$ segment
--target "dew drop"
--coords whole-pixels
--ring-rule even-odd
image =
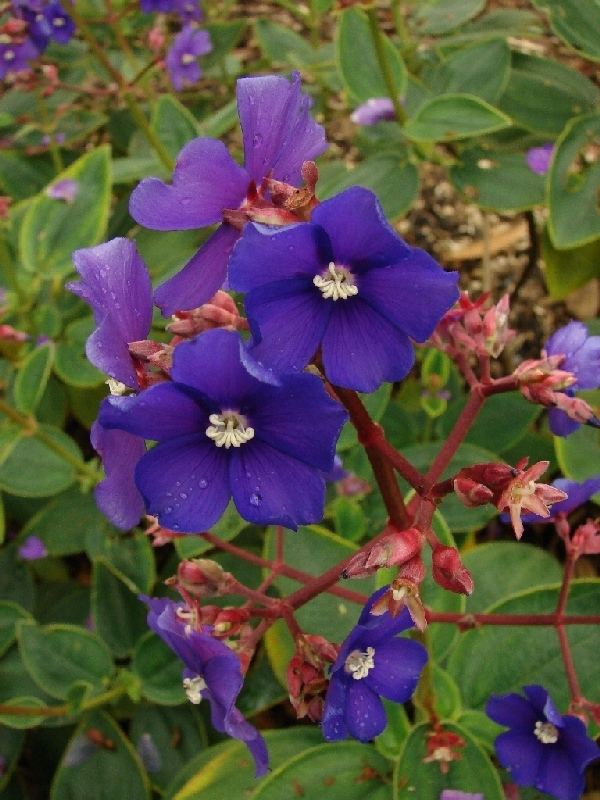
[[[254,493],[250,496],[249,501],[252,506],[258,507],[261,501],[261,495],[257,493]]]
[[[263,138],[262,134],[258,133],[256,133],[253,138],[253,145],[254,147],[258,147],[262,144],[263,140]]]
[[[173,507],[171,506],[167,506],[165,509],[165,513],[168,514],[172,512],[173,511]]]
[[[199,481],[198,485],[200,489],[204,489],[208,486],[208,482],[204,479],[203,479]]]
[[[188,498],[188,494],[184,492],[180,492],[179,496],[182,500],[186,500]]]

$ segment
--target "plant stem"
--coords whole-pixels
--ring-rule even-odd
[[[82,713],[102,706],[111,701],[120,697],[125,694],[125,689],[121,686],[117,686],[82,704],[81,708],[75,710],[68,704],[42,707],[38,708],[25,706],[17,706],[0,704],[0,714],[27,717],[61,717],[68,716],[75,713]]]
[[[390,98],[392,102],[397,121],[401,126],[405,124],[407,117],[406,113],[400,102],[397,89],[385,49],[384,39],[379,27],[377,16],[377,10],[373,7],[369,7],[366,11],[372,40],[375,48],[378,61],[388,92]]]

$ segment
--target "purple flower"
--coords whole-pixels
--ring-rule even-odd
[[[176,654],[184,662],[183,681],[187,696],[193,704],[199,704],[204,697],[210,702],[212,725],[219,731],[244,742],[248,748],[255,762],[257,778],[268,771],[268,754],[264,740],[258,731],[245,720],[235,704],[243,683],[239,659],[226,644],[213,638],[208,626],[201,630],[194,630],[185,616],[185,607],[164,598],[141,597],[149,608],[147,620],[149,626]]]
[[[32,535],[26,538],[22,545],[18,548],[18,552],[21,558],[29,561],[38,560],[46,557],[48,553],[44,543],[38,536]]]
[[[573,396],[578,389],[594,389],[600,387],[600,336],[590,336],[585,325],[578,321],[572,321],[554,333],[546,343],[545,351],[548,356],[563,354],[565,358],[559,369],[573,373],[576,377],[577,381],[566,390],[566,394]],[[548,414],[550,428],[555,435],[566,436],[573,432],[580,427],[580,423],[572,419],[559,409],[551,408]]]
[[[600,476],[596,476],[580,483],[566,479],[556,479],[551,485],[567,493],[567,498],[552,505],[549,517],[544,517],[534,514],[525,514],[520,517],[524,523],[533,523],[537,524],[553,522],[559,514],[568,514],[588,501],[595,494],[600,491]]]
[[[156,178],[145,179],[135,188],[130,201],[130,214],[140,225],[157,230],[180,230],[202,228],[222,221],[225,210],[238,210],[245,200],[250,189],[260,184],[267,175],[277,180],[299,185],[302,163],[319,155],[326,147],[323,128],[312,120],[309,111],[312,100],[301,92],[299,75],[293,74],[290,81],[279,75],[239,79],[237,83],[237,104],[243,135],[245,166],[241,167],[233,160],[222,143],[214,139],[198,138],[187,144],[178,155],[171,186]],[[240,234],[237,228],[225,222],[218,228],[178,274],[166,281],[155,293],[155,302],[166,316],[178,310],[198,307],[212,297],[225,281],[230,253]]]
[[[548,172],[554,149],[553,143],[545,143],[544,145],[531,148],[526,152],[526,161],[530,170],[539,175],[544,175]]]
[[[0,41],[0,80],[10,73],[17,73],[29,69],[29,62],[34,59],[39,55],[39,51],[31,40],[27,38],[19,43],[11,42],[5,43]]]
[[[371,98],[357,107],[351,115],[351,119],[356,125],[368,126],[376,124],[381,121],[395,119],[395,112],[392,100],[388,97],[378,97],[376,98]]]
[[[135,483],[134,475],[137,464],[146,451],[145,444],[142,438],[123,431],[105,429],[97,419],[92,426],[90,439],[95,450],[101,456],[106,476],[95,488],[95,499],[100,510],[115,526],[122,530],[128,530],[137,524],[144,511],[144,503]],[[100,415],[109,402],[106,397],[101,404]]]
[[[148,513],[158,517],[161,526],[175,531],[190,532],[204,531],[220,518],[231,496],[242,518],[258,524],[281,524],[294,529],[299,525],[321,520],[324,501],[324,473],[332,469],[336,439],[347,415],[339,405],[328,397],[319,379],[309,374],[289,376],[276,387],[251,376],[241,359],[242,342],[238,334],[215,329],[175,347],[171,382],[160,383],[132,397],[110,397],[99,415],[100,424],[106,428],[116,428],[159,443],[140,459],[136,471],[136,485],[144,498]]]
[[[408,246],[387,223],[376,196],[365,188],[353,187],[320,204],[313,212],[311,222],[275,231],[263,226],[249,225],[235,249],[230,263],[230,284],[234,289],[247,292],[246,310],[256,344],[252,352],[259,362],[276,371],[300,370],[310,361],[320,346],[326,376],[333,384],[366,392],[373,391],[384,381],[401,380],[415,362],[411,338],[421,343],[428,339],[441,317],[458,300],[457,273],[447,273],[424,251]]]
[[[485,800],[483,793],[470,793],[452,789],[444,789],[441,794],[439,800]]]
[[[183,21],[201,21],[203,14],[200,4],[197,0],[141,0],[140,4],[141,10],[145,13],[176,13]]]
[[[369,598],[356,625],[343,643],[337,659],[332,667],[329,687],[326,695],[322,721],[323,736],[328,741],[337,741],[351,736],[366,743],[382,732],[386,725],[386,715],[380,696],[398,703],[406,702],[414,693],[422,670],[427,660],[427,654],[422,644],[395,635],[412,627],[413,622],[406,608],[394,618],[387,612],[380,616],[375,616],[370,613],[372,606],[380,596],[389,590],[388,585],[378,590]]]
[[[125,238],[117,238],[98,246],[78,250],[73,253],[73,262],[83,281],[67,284],[67,288],[90,305],[93,311],[97,327],[88,339],[86,345],[86,354],[90,362],[113,378],[132,388],[138,388],[138,382],[133,361],[128,350],[128,343],[145,339],[150,329],[152,317],[152,287],[146,267],[133,242]]]
[[[36,2],[24,2],[20,1],[12,3],[16,14],[28,23],[27,33],[39,51],[43,53],[52,39],[61,45],[69,42],[75,31],[75,24],[58,0],[47,2],[40,0]]]
[[[79,182],[73,179],[63,179],[47,187],[46,192],[47,196],[54,199],[63,200],[68,204],[72,204],[74,202],[79,190]]]
[[[197,29],[191,25],[187,25],[175,38],[167,54],[166,63],[170,78],[174,88],[178,91],[182,90],[186,84],[194,84],[200,79],[202,72],[198,62],[198,57],[212,51],[212,46],[210,37],[207,31]]]
[[[493,696],[488,700],[486,711],[489,717],[500,725],[508,726],[509,730],[499,735],[495,742],[496,754],[501,765],[510,771],[512,779],[521,786],[533,787],[561,800],[579,800],[584,790],[584,772],[587,765],[600,756],[600,748],[587,736],[585,726],[581,720],[571,715],[560,715],[547,691],[540,685],[524,686],[525,698],[517,694]]]

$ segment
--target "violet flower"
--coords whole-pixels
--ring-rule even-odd
[[[193,704],[199,704],[204,697],[208,700],[211,710],[211,721],[215,729],[245,743],[254,759],[257,777],[264,775],[268,769],[268,754],[265,742],[260,734],[243,716],[235,704],[243,683],[239,659],[227,645],[211,637],[209,625],[201,630],[194,630],[185,614],[186,609],[165,598],[153,598],[142,596],[149,609],[147,620],[150,627],[184,663],[183,681],[187,696]]]
[[[243,133],[244,167],[237,165],[219,140],[199,137],[188,143],[179,154],[170,186],[157,178],[144,179],[133,191],[130,202],[130,214],[140,225],[156,230],[181,230],[202,228],[222,221],[226,210],[239,210],[248,196],[267,176],[295,185],[299,184],[302,164],[323,152],[326,146],[323,128],[312,120],[309,111],[312,100],[301,92],[299,75],[294,73],[290,81],[280,75],[238,79],[236,88],[238,111]],[[209,300],[225,281],[230,253],[240,234],[236,227],[224,221],[181,270],[159,287],[155,294],[155,301],[166,317],[178,310],[195,308]]]
[[[401,380],[414,364],[414,351],[410,338],[422,343],[427,340],[442,316],[458,299],[457,272],[447,273],[424,251],[408,246],[388,224],[376,196],[368,189],[352,187],[319,205],[312,213],[311,222],[277,230],[255,225],[248,226],[233,253],[230,265],[230,284],[234,289],[248,293],[245,299],[246,311],[256,344],[250,351],[259,362],[276,371],[302,370],[320,348],[326,377],[336,385],[366,392],[373,391],[384,381]]]
[[[544,145],[531,148],[526,152],[526,161],[528,166],[531,171],[539,175],[544,175],[548,172],[553,154],[554,150],[554,143],[545,143]]]
[[[392,100],[388,97],[379,97],[375,98],[370,98],[355,109],[350,118],[355,124],[363,126],[370,126],[383,121],[395,119],[395,112]]]
[[[34,59],[39,55],[39,51],[31,40],[27,38],[20,42],[4,42],[0,41],[0,80],[10,73],[17,73],[29,69],[29,62]]]
[[[440,795],[439,800],[485,800],[483,793],[472,793],[451,789],[444,789]]]
[[[521,516],[522,522],[532,524],[549,523],[555,520],[559,514],[568,514],[580,506],[589,501],[592,496],[600,491],[600,475],[591,478],[581,483],[567,479],[560,478],[553,481],[552,486],[566,493],[567,498],[554,504],[551,508],[549,517],[543,517],[536,514],[525,514]]]
[[[198,0],[140,0],[140,9],[145,13],[176,13],[183,21],[200,21],[203,16],[202,8]]]
[[[325,495],[323,474],[332,469],[336,440],[347,415],[339,404],[329,398],[318,378],[309,374],[288,376],[276,387],[251,376],[241,359],[242,342],[238,334],[215,328],[176,346],[171,373],[173,380],[150,387],[136,396],[109,398],[99,417],[102,427],[115,428],[158,442],[138,463],[135,482],[145,501],[147,512],[158,518],[161,526],[179,532],[205,531],[220,518],[231,496],[242,518],[257,524],[281,524],[294,529],[299,525],[321,520]]]
[[[420,643],[404,638],[395,638],[397,634],[414,626],[407,609],[402,610],[395,618],[387,612],[377,617],[370,613],[372,605],[390,588],[386,586],[378,590],[369,598],[356,625],[342,644],[338,657],[331,669],[330,683],[325,700],[322,721],[323,736],[328,741],[337,741],[351,736],[363,742],[371,740],[385,729],[386,723],[385,709],[380,697],[400,703],[406,702],[414,693],[422,670],[427,660],[427,652]]]
[[[564,355],[565,359],[560,365],[561,370],[573,373],[578,380],[564,391],[568,396],[573,396],[577,390],[595,389],[600,387],[600,336],[590,336],[586,327],[582,322],[572,321],[554,333],[546,343],[545,350],[546,356]],[[550,428],[555,435],[562,436],[567,436],[580,427],[580,423],[572,419],[559,408],[551,408],[548,413]]]
[[[198,57],[209,53],[212,49],[210,37],[207,31],[196,28],[188,24],[175,38],[167,54],[166,63],[172,85],[177,91],[181,91],[186,85],[190,85],[199,81],[202,72],[198,62]]]
[[[584,790],[584,772],[587,765],[600,756],[600,748],[587,736],[585,726],[581,720],[571,715],[560,715],[547,691],[540,685],[524,686],[525,697],[515,694],[492,696],[487,703],[486,712],[491,719],[510,729],[497,737],[495,743],[496,754],[500,764],[508,770],[516,783],[525,787],[533,787],[561,800],[579,800]]]
[[[74,264],[81,277],[81,282],[67,284],[67,288],[90,305],[93,311],[97,327],[88,339],[86,345],[86,355],[92,364],[129,388],[139,388],[133,360],[128,349],[128,343],[146,338],[151,327],[152,315],[152,291],[150,279],[145,265],[138,253],[134,242],[125,238],[116,238],[97,246],[78,250],[73,253]]]
[[[79,184],[76,180],[66,178],[48,186],[46,190],[46,195],[51,198],[65,201],[69,205],[74,203],[79,190]]]
[[[38,560],[46,557],[48,553],[44,543],[38,536],[30,535],[24,541],[18,548],[18,553],[21,558],[28,561]]]

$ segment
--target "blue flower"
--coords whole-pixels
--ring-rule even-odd
[[[257,778],[268,771],[268,753],[264,740],[260,734],[243,716],[235,704],[243,683],[239,659],[226,644],[212,637],[208,625],[200,630],[194,628],[189,618],[185,616],[186,608],[168,599],[141,596],[149,609],[147,620],[149,626],[184,663],[183,682],[188,697],[194,705],[206,698],[210,704],[212,725],[219,731],[244,742],[248,748],[255,762]]]
[[[207,31],[196,28],[188,24],[175,38],[167,54],[166,63],[170,78],[174,88],[178,91],[182,90],[186,85],[192,85],[200,79],[202,72],[198,62],[198,57],[209,53],[212,49],[210,37]]]
[[[251,351],[258,360],[276,371],[300,370],[311,360],[319,347],[327,379],[337,385],[366,392],[375,390],[382,382],[399,380],[406,376],[415,361],[411,338],[419,342],[427,341],[443,314],[458,300],[457,273],[447,273],[424,251],[408,246],[388,224],[376,196],[365,188],[353,187],[319,205],[312,213],[311,222],[278,230],[250,224],[235,249],[230,264],[230,285],[237,290],[247,292],[246,310],[257,345]]]
[[[600,336],[590,336],[585,325],[578,321],[573,321],[554,333],[546,343],[545,351],[548,356],[559,355],[564,355],[565,359],[560,365],[560,369],[572,373],[576,376],[576,383],[572,384],[566,392],[569,396],[573,396],[577,390],[595,389],[600,387]],[[553,407],[548,414],[550,427],[553,433],[560,436],[567,436],[580,427],[580,423],[572,419],[559,409]]]
[[[587,736],[585,726],[581,720],[571,715],[560,715],[547,691],[540,685],[524,686],[525,697],[515,694],[491,696],[485,709],[489,717],[500,725],[508,726],[509,730],[499,735],[495,742],[496,755],[501,765],[507,769],[516,783],[525,787],[534,787],[560,800],[579,800],[584,790],[584,772],[587,765],[600,756],[600,748]]]
[[[374,125],[382,121],[393,120],[396,118],[393,101],[388,97],[375,97],[369,99],[357,107],[351,115],[351,119],[355,124],[365,126]]]
[[[422,670],[427,660],[425,648],[417,642],[404,638],[396,638],[396,634],[413,627],[413,622],[406,608],[394,618],[387,612],[380,616],[374,616],[370,612],[374,602],[390,588],[386,586],[374,593],[367,602],[356,625],[342,644],[337,660],[332,667],[329,687],[326,695],[322,721],[323,736],[328,741],[337,741],[351,736],[365,743],[382,732],[386,725],[386,716],[381,697],[400,703],[406,702],[414,693]]]
[[[159,443],[140,459],[134,476],[149,513],[157,516],[161,525],[174,531],[195,532],[206,530],[220,518],[231,496],[242,518],[258,524],[281,524],[291,528],[322,519],[325,492],[323,475],[332,469],[337,436],[346,418],[344,410],[327,395],[319,379],[309,374],[286,377],[277,387],[252,376],[241,360],[242,343],[239,334],[213,329],[175,347],[170,382],[160,383],[130,397],[110,397],[101,410],[99,421],[103,428],[118,429]]]

